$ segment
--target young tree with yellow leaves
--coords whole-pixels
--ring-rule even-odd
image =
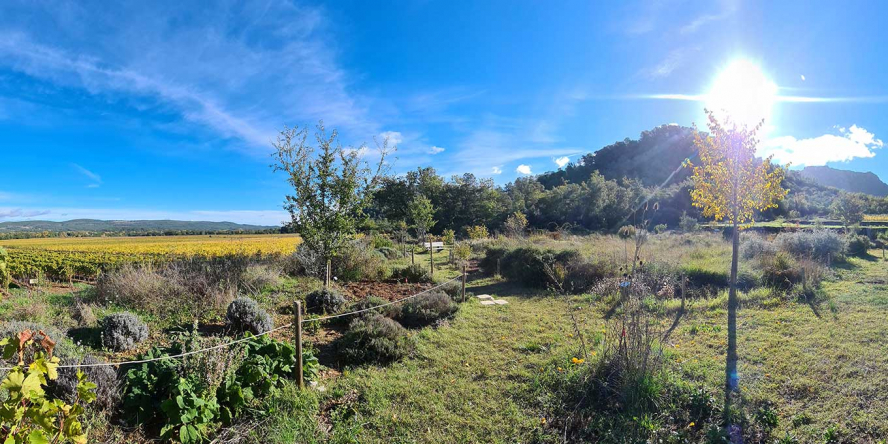
[[[695,144],[699,152],[699,164],[687,163],[693,167],[693,187],[691,194],[693,205],[702,210],[702,215],[718,221],[725,221],[732,225],[732,257],[728,306],[728,349],[726,367],[726,408],[730,405],[732,393],[739,391],[739,379],[737,371],[736,315],[738,305],[737,288],[739,232],[753,223],[755,214],[777,206],[789,191],[780,187],[785,175],[785,169],[771,163],[772,157],[764,159],[756,158],[757,132],[761,127],[761,123],[753,128],[739,127],[727,120],[722,125],[710,110],[706,110],[708,118],[709,135],[702,134],[695,129]]]

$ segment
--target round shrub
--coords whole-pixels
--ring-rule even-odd
[[[391,260],[392,259],[397,259],[403,257],[402,252],[397,249],[390,247],[381,247],[376,250],[381,254],[387,259]]]
[[[367,314],[375,313],[380,314],[388,318],[397,320],[400,316],[401,312],[401,307],[397,304],[384,305],[390,302],[380,297],[370,296],[351,305],[348,312],[364,310],[367,310]],[[369,310],[371,308],[380,306],[385,305],[384,307]]]
[[[417,263],[395,271],[392,275],[393,278],[399,281],[403,281],[405,280],[410,283],[429,283],[433,281],[429,273],[427,264]]]
[[[88,381],[97,384],[95,391],[98,398],[89,406],[98,410],[113,411],[121,400],[121,382],[118,378],[116,369],[112,366],[94,366],[96,367],[70,368],[59,368],[58,377],[55,381],[49,381],[48,388],[52,396],[70,403],[76,399],[77,393],[76,388],[78,381],[76,374],[78,370],[83,371]],[[86,365],[99,364],[105,362],[91,355],[87,355],[81,358],[67,358],[61,359],[61,365]]]
[[[338,349],[340,354],[345,361],[353,364],[372,363],[383,364],[397,360],[409,354],[412,349],[412,344],[405,328],[393,320],[376,313],[357,318],[351,321],[348,331],[341,337],[338,343]]]
[[[309,293],[306,297],[306,310],[311,313],[335,313],[341,310],[346,302],[346,298],[338,291],[331,288],[322,288]]]
[[[148,338],[148,326],[132,313],[124,312],[110,315],[102,319],[100,323],[102,345],[114,351],[125,351],[133,349],[139,343]]]
[[[822,262],[830,259],[836,259],[842,254],[845,248],[845,243],[839,234],[831,230],[823,230],[788,232],[778,234],[774,241],[782,250],[792,254],[797,257],[808,257]]]
[[[239,297],[230,303],[227,309],[226,318],[227,325],[232,329],[241,332],[250,332],[254,334],[259,334],[273,329],[274,325],[272,318],[255,300],[247,297]]]
[[[775,245],[762,236],[756,235],[744,235],[742,238],[740,248],[740,254],[743,259],[751,259],[764,256],[771,256],[775,254],[777,249]]]
[[[365,280],[386,280],[389,276],[390,270],[386,263],[386,257],[380,252],[372,248],[364,242],[356,241],[343,248],[332,261],[333,273],[339,280],[346,282]]]
[[[847,245],[846,250],[849,255],[861,257],[867,256],[869,249],[872,248],[872,244],[869,238],[864,235],[852,234],[847,237]]]
[[[8,321],[0,324],[0,339],[12,337],[25,330],[38,331],[43,331],[51,339],[57,343],[54,349],[54,355],[62,359],[77,356],[79,353],[73,343],[67,337],[65,333],[55,327],[35,323],[26,321]],[[9,360],[5,361],[8,364],[16,364],[19,358],[15,356]]]
[[[457,306],[450,296],[442,292],[432,292],[408,301],[402,307],[401,319],[405,326],[410,327],[421,327],[429,325],[456,312]]]

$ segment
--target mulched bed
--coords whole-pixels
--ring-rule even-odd
[[[355,299],[364,299],[371,295],[391,301],[404,298],[415,294],[433,287],[436,284],[426,283],[415,284],[392,282],[361,281],[346,284],[344,288]]]

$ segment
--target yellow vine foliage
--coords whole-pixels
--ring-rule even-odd
[[[702,215],[717,221],[725,221],[737,225],[742,229],[752,225],[756,211],[760,212],[776,207],[789,191],[780,187],[785,175],[785,168],[773,165],[771,156],[762,160],[755,157],[757,144],[756,132],[760,129],[761,123],[752,129],[732,127],[729,121],[723,126],[711,112],[707,109],[709,134],[704,136],[694,127],[695,144],[699,152],[700,162],[696,166],[688,160],[687,165],[692,167],[694,188],[691,192],[693,205],[702,210]]]

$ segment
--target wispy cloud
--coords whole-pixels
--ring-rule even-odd
[[[502,170],[501,167],[497,166],[495,166],[491,168],[491,174],[494,175],[498,175],[502,174]]]
[[[523,175],[531,175],[533,174],[530,166],[528,165],[522,164],[517,167],[516,168],[516,172]]]
[[[51,212],[47,210],[24,210],[20,208],[13,209],[5,208],[0,208],[0,219],[13,219],[30,218],[48,214]]]
[[[553,158],[553,162],[560,168],[564,167],[570,162],[570,158],[567,156],[557,158]]]
[[[106,220],[175,220],[229,222],[275,226],[290,220],[290,216],[286,211],[280,210],[207,210],[185,211],[161,211],[141,209],[97,208],[71,208],[67,207],[36,209],[30,208],[6,208],[0,207],[0,220],[26,220],[37,218],[55,221],[59,221],[84,218]]]
[[[640,71],[639,75],[654,79],[659,78],[664,78],[670,76],[674,71],[682,66],[695,52],[699,51],[699,47],[683,47],[672,50],[668,53],[665,58],[655,65]]]
[[[765,141],[761,151],[762,155],[773,155],[775,160],[780,163],[791,163],[795,166],[821,166],[831,162],[845,162],[858,158],[870,158],[875,156],[877,150],[883,147],[883,141],[879,139],[872,133],[853,124],[850,128],[839,128],[839,134],[827,134],[814,138],[798,139],[792,136],[777,137]]]
[[[728,18],[734,14],[738,9],[738,0],[722,0],[720,3],[720,10],[716,12],[703,14],[697,17],[689,23],[681,27],[679,31],[682,34],[690,34],[694,33],[704,26],[710,23],[720,21]]]
[[[234,3],[209,7],[187,2],[164,9],[162,15],[155,10],[159,5],[149,2],[85,7],[58,8],[47,6],[41,13],[30,15],[47,21],[22,22],[0,19],[0,65],[59,86],[80,88],[91,94],[139,107],[175,112],[183,122],[200,125],[212,136],[239,140],[241,147],[254,151],[268,151],[274,134],[285,125],[309,123],[323,118],[327,124],[363,138],[375,133],[378,125],[366,114],[365,99],[348,92],[348,74],[337,65],[334,51],[322,32],[327,25],[323,10],[298,6],[288,2],[269,2],[266,8],[241,7]],[[102,29],[101,38],[84,41],[82,36],[90,34],[86,28]],[[155,101],[161,107],[146,105],[146,100]]]
[[[76,163],[72,163],[71,166],[73,167],[83,175],[90,179],[93,183],[86,186],[89,188],[98,188],[102,183],[102,178],[97,174],[87,169]]]
[[[445,151],[445,148],[439,147],[437,146],[433,146],[429,148],[427,152],[432,155],[439,154]]]

